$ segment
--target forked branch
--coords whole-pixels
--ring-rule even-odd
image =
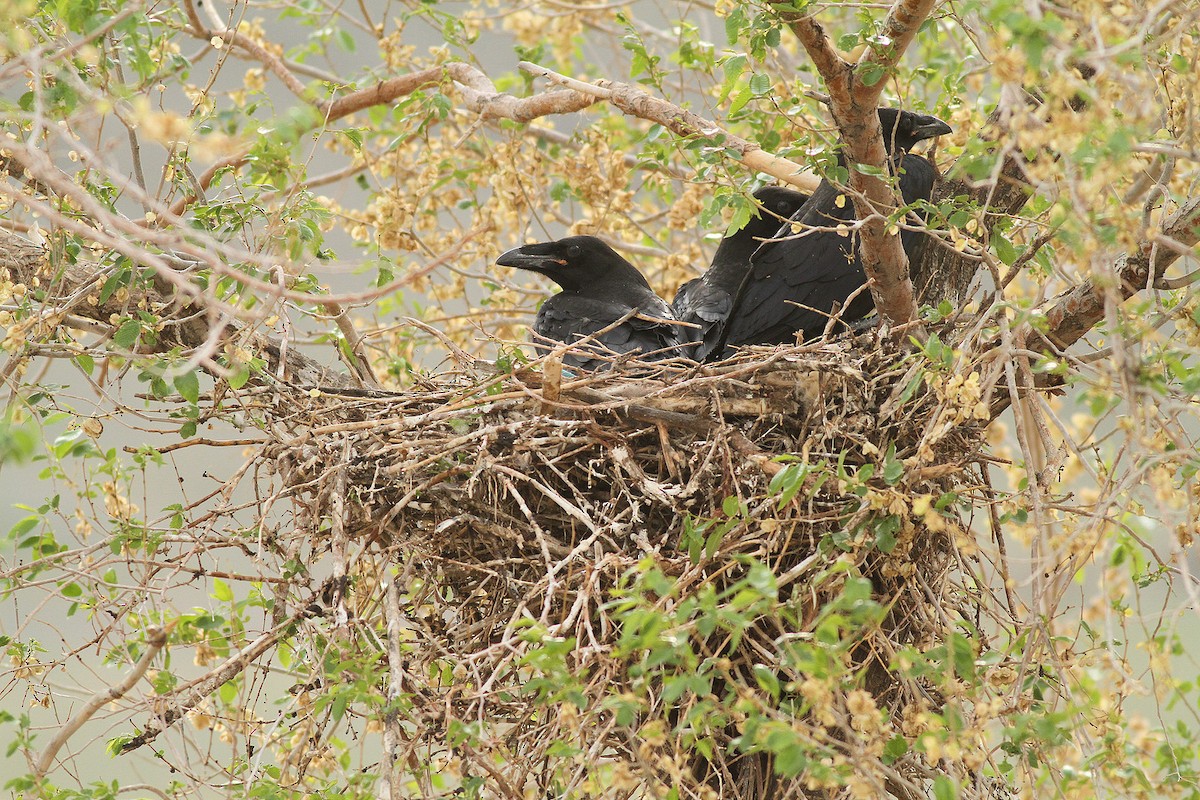
[[[898,0],[884,22],[883,33],[877,36],[855,65],[843,60],[812,13],[780,12],[780,18],[800,40],[828,88],[830,108],[844,143],[844,152],[849,162],[873,168],[871,174],[855,169],[850,169],[850,186],[861,225],[861,261],[878,312],[894,326],[911,321],[917,314],[908,261],[898,232],[889,232],[885,217],[898,206],[895,193],[881,177],[887,157],[881,126],[875,111],[884,85],[919,28],[932,11],[938,0]]]

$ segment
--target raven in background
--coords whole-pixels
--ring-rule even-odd
[[[541,273],[554,281],[564,290],[545,301],[539,309],[533,330],[535,346],[542,354],[552,349],[546,339],[567,344],[597,333],[593,340],[565,354],[563,364],[586,372],[610,367],[613,355],[639,351],[644,358],[652,360],[680,356],[685,337],[668,304],[657,296],[638,269],[598,238],[590,236],[572,236],[560,240],[522,246],[503,253],[495,263]]]
[[[804,341],[822,334],[837,306],[842,324],[860,320],[873,310],[873,298],[865,289],[847,304],[849,297],[867,282],[862,269],[858,233],[835,230],[840,224],[850,229],[856,220],[853,200],[827,179],[822,181],[810,198],[789,223],[800,232],[795,234],[783,229],[775,239],[763,243],[751,257],[751,266],[737,294],[722,339],[727,347],[794,342],[798,333]],[[878,111],[892,173],[899,172],[899,186],[903,204],[929,199],[937,174],[930,160],[908,152],[917,142],[953,131],[948,124],[932,116],[881,107]],[[901,230],[904,251],[911,256],[921,233]],[[712,358],[724,356],[727,348],[722,345]],[[844,157],[839,154],[839,164],[845,165]]]
[[[717,345],[723,327],[733,305],[734,296],[750,268],[751,257],[763,241],[776,235],[785,221],[798,211],[809,198],[808,194],[782,187],[766,186],[752,194],[758,205],[752,218],[740,229],[725,237],[720,244],[709,268],[701,277],[688,281],[679,287],[672,304],[676,317],[683,322],[695,324],[698,328],[684,328],[684,336],[697,344],[687,354],[697,361],[705,361]]]

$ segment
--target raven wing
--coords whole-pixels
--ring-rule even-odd
[[[736,316],[730,320],[727,345],[793,343],[797,331],[811,337],[823,331],[834,303],[843,301],[866,280],[857,261],[854,233],[835,230],[840,225],[848,227],[854,220],[853,204],[847,197],[839,208],[836,201],[841,192],[824,180],[809,200],[791,220],[800,232],[794,234],[785,226],[776,239],[763,243],[752,257]]]
[[[682,328],[685,340],[698,346],[688,349],[687,356],[702,362],[717,344],[723,326],[732,308],[733,298],[729,292],[711,283],[703,276],[684,283],[677,292],[672,307],[675,317],[682,322],[698,326]]]
[[[599,335],[595,340],[567,353],[563,360],[564,365],[590,371],[606,368],[610,365],[613,353],[622,354],[639,351],[652,360],[679,354],[665,349],[676,347],[684,343],[680,326],[672,323],[674,319],[667,305],[660,300],[654,308],[641,312]],[[541,305],[535,322],[534,331],[543,341],[535,340],[535,345],[542,353],[552,349],[543,339],[571,343],[604,330],[634,311],[633,307],[619,303],[565,293],[550,298]]]
[[[862,292],[847,304],[848,297],[866,283],[858,250],[858,235],[851,228],[855,218],[853,203],[848,196],[838,205],[839,190],[825,180],[793,218],[802,232],[790,236],[785,229],[777,239],[763,243],[751,259],[752,267],[745,280],[735,318],[730,320],[727,345],[774,344],[793,342],[798,332],[804,340],[819,335],[827,325],[835,305],[842,306],[839,316],[845,324],[861,319],[873,310],[873,300],[868,292]],[[930,197],[936,174],[932,164],[922,156],[905,155],[899,185],[905,205]],[[901,238],[906,253],[912,253],[921,234],[904,230]]]

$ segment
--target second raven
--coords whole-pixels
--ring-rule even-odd
[[[586,372],[610,367],[614,354],[639,352],[647,361],[681,355],[680,346],[684,344],[683,326],[679,325],[667,303],[657,296],[639,270],[597,237],[572,236],[556,241],[526,245],[505,252],[495,262],[501,266],[515,267],[541,273],[554,281],[564,290],[545,301],[539,309],[533,330],[537,348],[543,352],[549,350],[548,341],[571,344],[587,337],[591,339],[565,354],[563,364]]]
[[[867,282],[862,267],[857,233],[849,231],[855,220],[854,204],[846,192],[825,178],[791,222],[800,232],[794,235],[784,229],[775,239],[763,243],[751,258],[751,267],[739,289],[723,335],[727,347],[754,344],[776,344],[817,337],[823,332],[836,308],[840,322],[849,323],[864,318],[873,308],[872,296],[865,289],[850,301],[850,297]],[[909,152],[919,141],[952,132],[950,126],[935,117],[891,108],[878,109],[891,171],[899,173],[899,187],[903,204],[929,199],[937,174],[931,161]],[[911,255],[920,234],[905,229],[901,234],[904,250]]]

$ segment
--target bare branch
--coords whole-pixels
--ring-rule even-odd
[[[133,668],[118,684],[92,696],[83,707],[61,727],[42,753],[35,767],[36,774],[40,777],[47,773],[57,753],[70,737],[102,707],[123,697],[146,673],[150,665],[165,645],[170,628],[162,628],[154,626],[147,629],[147,648]]]
[[[122,744],[120,753],[125,754],[150,742],[217,690],[221,685],[232,679],[277,643],[279,639],[291,632],[296,622],[312,613],[311,607],[321,596],[321,592],[316,592],[306,605],[286,618],[283,622],[260,636],[204,676],[181,686],[169,693],[156,698],[156,702],[173,702],[174,706],[160,716],[154,718],[141,734]]]

